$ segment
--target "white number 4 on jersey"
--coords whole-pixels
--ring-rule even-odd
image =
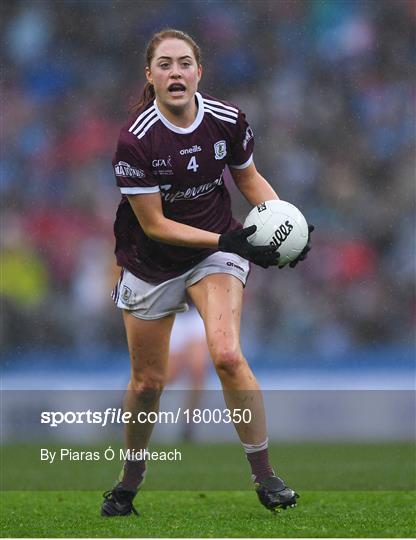
[[[187,166],[187,170],[191,170],[196,173],[199,166],[196,161],[196,156],[192,156]]]

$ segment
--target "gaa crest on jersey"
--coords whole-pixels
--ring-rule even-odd
[[[173,175],[174,171],[172,170],[172,166],[171,155],[170,155],[166,158],[162,158],[154,159],[152,162],[152,167],[157,170],[153,171],[159,175]]]
[[[116,176],[122,177],[135,178],[144,178],[145,176],[144,171],[136,167],[132,167],[129,163],[123,161],[119,161],[114,168]]]
[[[214,145],[215,158],[216,160],[220,160],[224,158],[225,157],[227,153],[226,142],[225,140],[219,140],[221,141],[217,141]]]

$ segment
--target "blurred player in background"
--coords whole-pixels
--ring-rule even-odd
[[[167,384],[172,384],[179,378],[186,377],[185,391],[183,391],[184,399],[183,407],[192,411],[200,406],[201,394],[204,388],[209,366],[209,353],[206,342],[205,329],[201,318],[195,307],[191,307],[189,311],[176,316],[171,336]],[[194,423],[184,423],[181,433],[182,440],[191,441],[194,436]]]
[[[253,161],[254,136],[243,112],[235,106],[197,91],[202,74],[200,49],[189,35],[177,30],[167,30],[154,35],[147,48],[145,73],[147,80],[140,103],[121,131],[113,164],[122,199],[117,211],[115,227],[117,261],[123,271],[112,294],[117,306],[122,309],[131,361],[131,376],[124,402],[124,409],[137,418],[138,412],[158,412],[160,396],[167,379],[170,336],[175,314],[187,309],[186,294],[190,297],[204,320],[208,348],[223,389],[228,410],[249,410],[251,420],[234,424],[250,465],[256,491],[262,504],[271,510],[295,506],[297,494],[276,475],[269,462],[267,429],[262,395],[257,382],[240,348],[240,325],[243,291],[249,271],[249,261],[265,268],[278,265],[279,257],[276,246],[253,247],[246,238],[255,232],[255,226],[245,229],[232,217],[230,196],[223,179],[225,168],[229,167],[235,184],[251,206],[278,197],[270,185],[257,171]],[[125,462],[121,482],[105,494],[101,510],[103,516],[128,515],[136,511],[132,503],[145,474],[146,462],[133,457]],[[125,424],[125,448],[133,452],[147,449],[154,425],[150,423]],[[308,243],[298,260],[304,260],[310,247]]]

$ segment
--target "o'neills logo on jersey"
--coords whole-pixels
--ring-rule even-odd
[[[215,190],[219,186],[223,186],[223,179],[222,174],[220,177],[211,182],[205,183],[197,186],[193,186],[188,188],[184,190],[179,190],[171,193],[172,184],[168,184],[160,185],[162,199],[166,202],[172,203],[178,201],[189,200],[193,200],[210,193]]]
[[[120,161],[114,166],[116,176],[126,177],[133,178],[144,178],[145,174],[143,170],[132,166],[126,162]]]
[[[202,151],[202,149],[199,145],[195,145],[191,148],[185,149],[180,150],[180,155],[184,155],[196,153]]]

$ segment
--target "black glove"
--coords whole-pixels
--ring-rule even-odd
[[[273,245],[267,246],[255,246],[249,243],[247,238],[255,232],[257,228],[256,225],[252,225],[252,226],[242,229],[225,233],[219,236],[219,250],[224,252],[235,253],[257,265],[267,268],[278,264],[280,254],[277,251],[277,246]]]
[[[311,249],[311,234],[314,230],[314,226],[312,225],[308,225],[308,239],[307,243],[305,247],[297,258],[288,265],[292,268],[294,268],[298,263],[298,262],[302,261],[306,258],[308,253]]]

